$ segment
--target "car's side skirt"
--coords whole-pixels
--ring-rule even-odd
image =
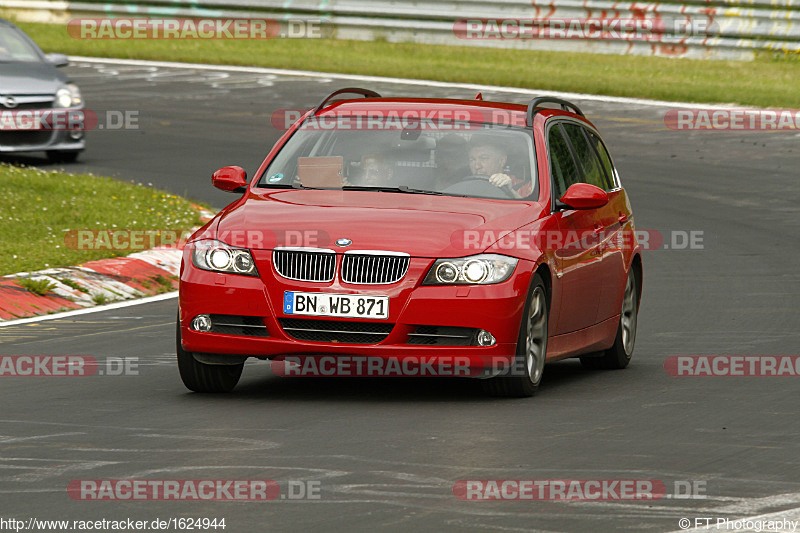
[[[607,349],[613,345],[619,322],[619,315],[589,327],[568,333],[554,336],[548,339],[547,360],[549,362]]]

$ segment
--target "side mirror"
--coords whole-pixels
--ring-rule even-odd
[[[69,61],[68,57],[64,54],[56,53],[45,54],[45,58],[48,63],[55,67],[64,67],[69,65]]]
[[[219,169],[212,174],[212,182],[213,186],[221,190],[229,192],[241,192],[247,187],[247,178],[245,170],[237,166],[227,166]]]
[[[583,183],[577,183],[570,186],[564,195],[560,198],[560,202],[573,209],[581,210],[598,208],[607,204],[609,200],[608,195],[600,188],[594,185]]]

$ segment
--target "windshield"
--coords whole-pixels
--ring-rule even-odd
[[[8,62],[12,61],[23,62],[40,62],[41,58],[34,47],[14,28],[6,25],[0,25],[0,62]]]
[[[538,193],[533,168],[533,147],[531,135],[524,129],[493,124],[453,123],[433,128],[418,124],[404,127],[399,121],[384,118],[360,122],[343,121],[340,115],[338,124],[326,124],[323,119],[309,119],[288,141],[260,178],[256,186],[279,188],[319,188],[349,190],[379,190],[389,192],[435,194],[483,198],[516,199],[534,197]]]

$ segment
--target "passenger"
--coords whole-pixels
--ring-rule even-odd
[[[498,140],[485,136],[475,136],[470,140],[469,165],[472,175],[488,177],[489,182],[499,188],[509,187],[516,197],[525,197],[531,194],[532,190],[531,182],[508,174],[506,167],[508,155],[507,150]]]

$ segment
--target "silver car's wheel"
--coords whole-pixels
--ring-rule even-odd
[[[78,158],[82,150],[71,151],[73,150],[52,150],[46,152],[47,157],[50,162],[55,163],[71,163],[77,161]]]

